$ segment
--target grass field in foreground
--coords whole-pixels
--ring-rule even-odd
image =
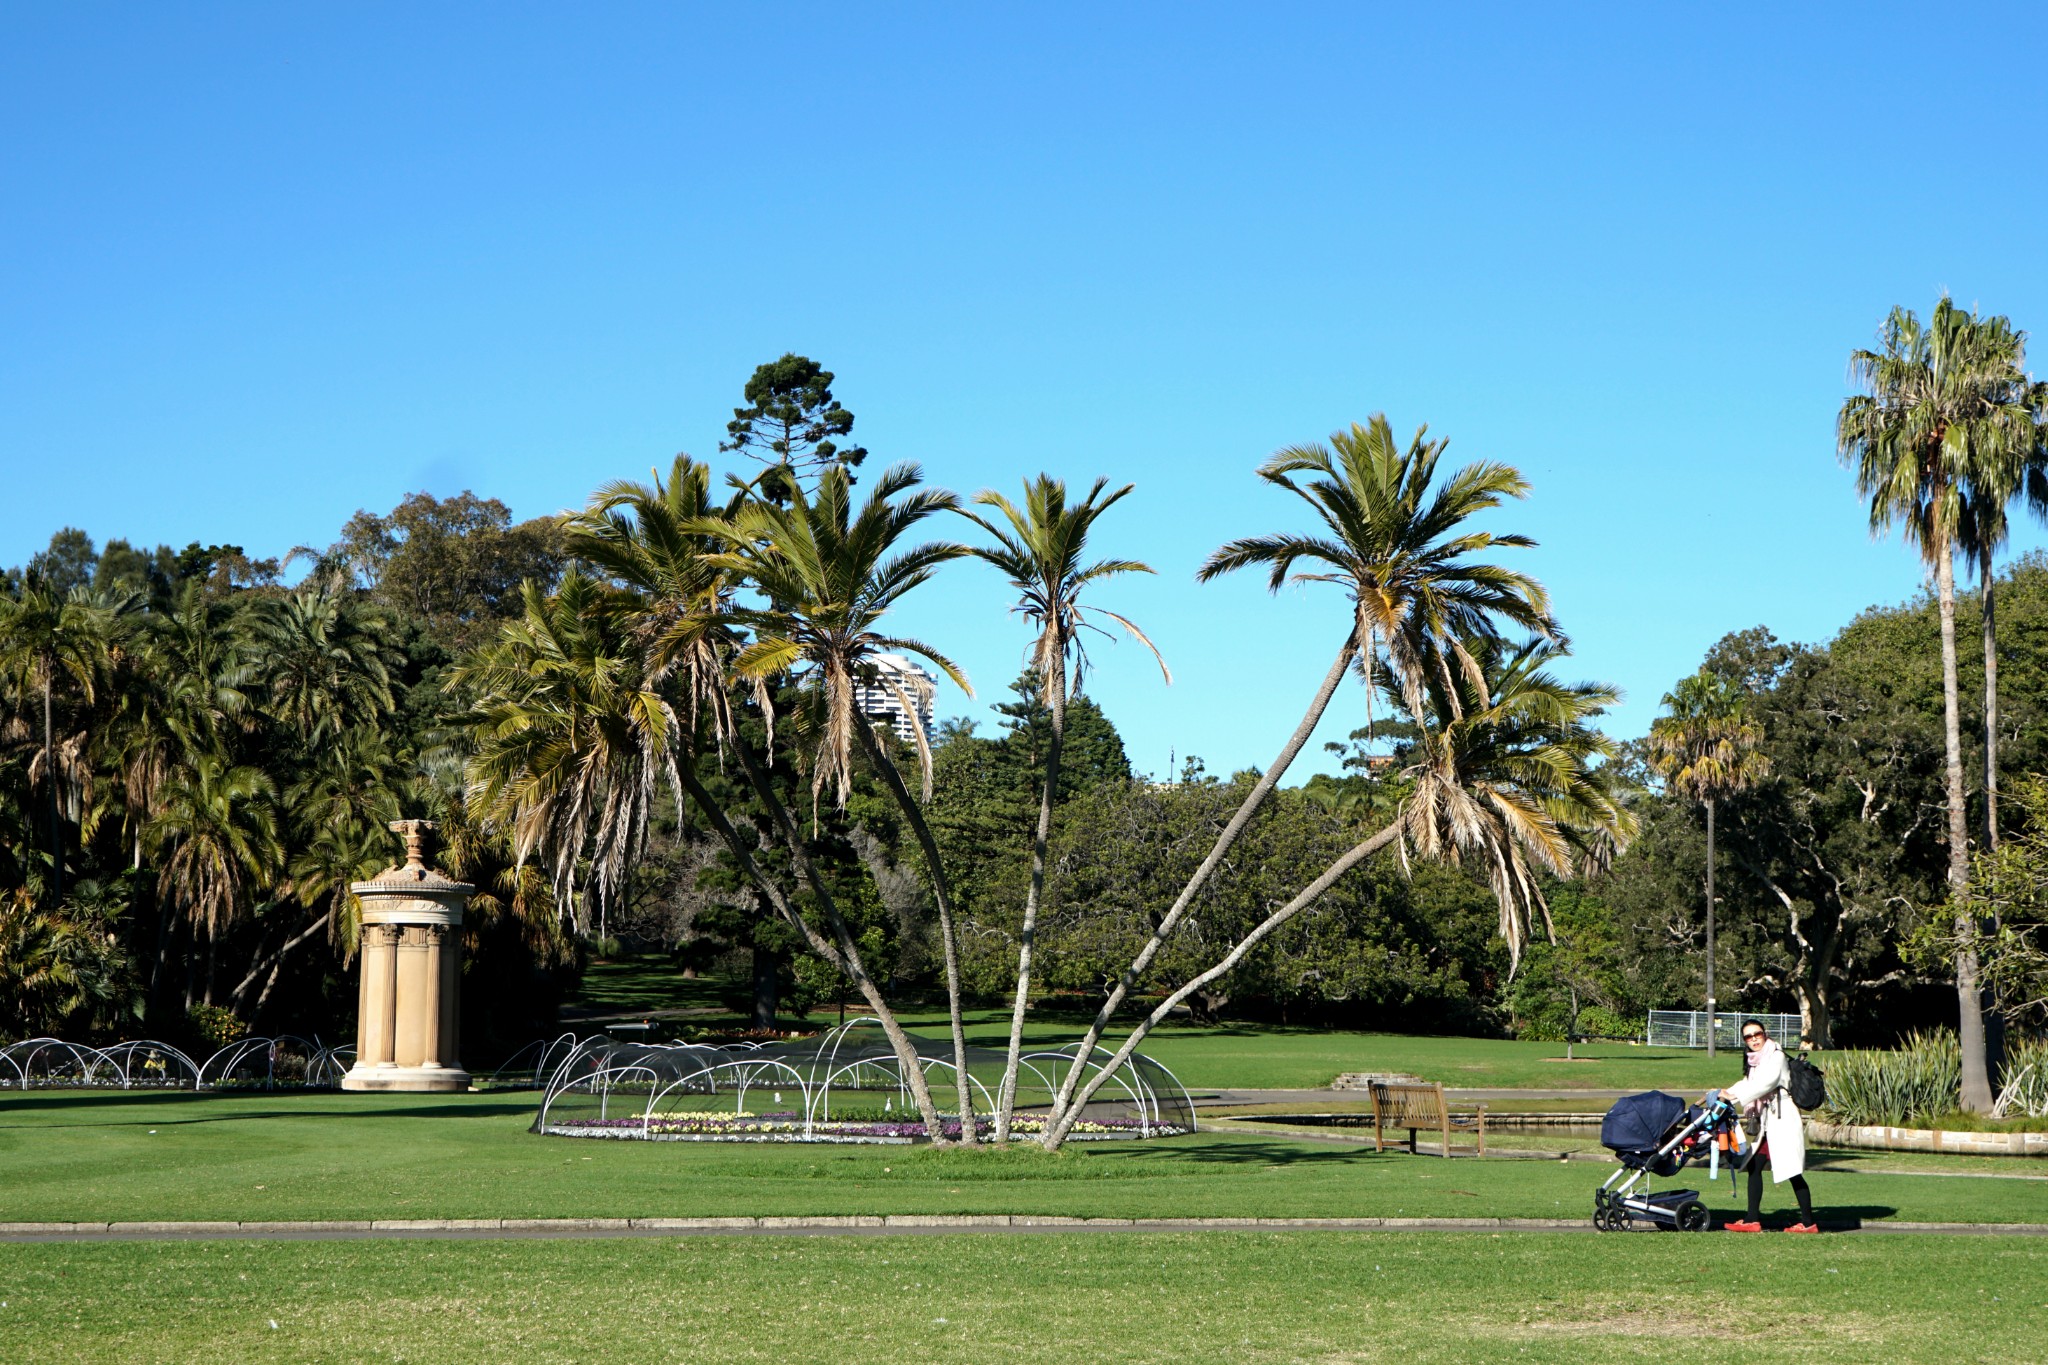
[[[0,1245],[0,1334],[8,1358],[41,1363],[415,1360],[442,1362],[830,1362],[842,1365],[1007,1355],[1168,1365],[1310,1361],[1464,1362],[1491,1359],[1595,1365],[1722,1358],[1755,1361],[2013,1362],[2038,1358],[2048,1315],[2048,1242],[2016,1238],[1765,1239],[1442,1234],[1219,1233],[626,1241]]]
[[[1615,1044],[1580,1045],[1569,1062],[1562,1043],[1379,1034],[1250,1024],[1198,1025],[1176,1022],[1153,1032],[1143,1048],[1192,1088],[1318,1088],[1345,1072],[1403,1070],[1453,1087],[1651,1089],[1696,1093],[1740,1079],[1740,1058],[1724,1055],[1710,1064],[1702,1052]],[[593,963],[574,1006],[628,1012],[714,1007],[724,987],[714,980],[683,977],[664,955]],[[1057,1045],[1078,1039],[1088,1023],[1087,1016],[1040,1007],[1028,1025],[1027,1038],[1032,1044]],[[983,1008],[966,1012],[969,1041],[999,1047],[1007,1041],[1008,1011]],[[945,1035],[947,1024],[943,1012],[903,1010],[905,1024],[936,1039]],[[800,1024],[825,1029],[838,1021],[836,1012],[823,1007]],[[740,1022],[728,1016],[688,1020],[707,1025]],[[1113,1047],[1131,1025],[1126,1022],[1106,1039]]]
[[[1078,1144],[1057,1155],[1028,1148],[985,1153],[915,1148],[596,1141],[534,1136],[526,1131],[537,1098],[530,1094],[431,1096],[327,1094],[211,1096],[46,1092],[0,1099],[0,1221],[269,1220],[461,1217],[620,1217],[914,1213],[1039,1213],[1107,1217],[1580,1216],[1610,1167],[1542,1161],[1446,1161],[1266,1135],[1209,1133],[1157,1141]],[[2048,1183],[2027,1180],[1816,1172],[1813,1189],[1824,1220],[2048,1221]],[[1737,1207],[1726,1180],[1711,1191],[1710,1208]],[[2012,1162],[2013,1174],[2042,1172],[2043,1164]],[[1774,1192],[1769,1208],[1790,1207]]]

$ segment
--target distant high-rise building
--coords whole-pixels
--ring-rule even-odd
[[[884,653],[873,656],[878,675],[873,681],[856,680],[854,697],[857,708],[871,720],[888,722],[899,739],[914,744],[920,727],[928,740],[933,734],[936,676],[902,655]],[[899,690],[914,704],[914,712],[906,712]]]

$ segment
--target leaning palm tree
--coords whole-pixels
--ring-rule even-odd
[[[1838,453],[1855,472],[1857,491],[1868,500],[1873,534],[1898,526],[1933,571],[1939,612],[1943,676],[1949,892],[1959,902],[1968,894],[1969,862],[1965,781],[1961,748],[1953,560],[1972,476],[1999,452],[2030,450],[2037,437],[2036,415],[2022,399],[2019,337],[2006,320],[1965,313],[1944,296],[1925,325],[1912,311],[1895,307],[1879,332],[1880,350],[1857,350],[1851,357],[1851,375],[1869,391],[1847,398],[1838,417]],[[1962,1067],[1961,1100],[1967,1110],[1986,1112],[1992,1106],[1973,927],[1958,910],[1956,968]]]
[[[1748,789],[1769,774],[1770,760],[1756,750],[1763,733],[1747,716],[1742,690],[1734,682],[1704,669],[1683,681],[1662,699],[1670,714],[1653,720],[1649,736],[1651,765],[1670,790],[1703,806],[1706,820],[1706,956],[1705,989],[1709,1019],[1707,1054],[1714,1057],[1716,920],[1715,879],[1716,810],[1719,801]]]
[[[1485,876],[1499,906],[1501,933],[1516,963],[1536,917],[1548,923],[1539,876],[1568,877],[1596,869],[1633,837],[1636,822],[1619,801],[1603,763],[1614,747],[1591,723],[1620,696],[1612,686],[1561,683],[1547,668],[1565,656],[1562,645],[1541,638],[1511,649],[1492,638],[1460,640],[1465,667],[1428,676],[1420,689],[1429,709],[1402,775],[1410,787],[1391,821],[1338,857],[1321,875],[1236,942],[1218,961],[1167,994],[1081,1087],[1055,1106],[1046,1123],[1046,1146],[1061,1145],[1098,1089],[1129,1059],[1148,1033],[1188,997],[1229,973],[1268,936],[1311,907],[1353,868],[1389,848],[1444,864],[1473,867]],[[1390,675],[1385,680],[1390,703],[1407,705]]]
[[[850,791],[852,752],[857,747],[899,806],[923,854],[938,914],[964,1144],[977,1142],[962,1013],[957,939],[951,887],[920,804],[880,743],[857,695],[863,686],[889,689],[906,715],[917,717],[919,708],[884,653],[914,654],[928,660],[971,696],[972,690],[960,668],[929,644],[878,629],[887,613],[946,562],[969,554],[965,545],[933,541],[899,550],[904,535],[926,518],[957,507],[957,497],[940,489],[920,489],[921,470],[906,462],[883,473],[856,514],[848,472],[837,464],[823,470],[811,495],[790,480],[785,503],[752,502],[721,528],[732,548],[712,562],[751,581],[770,605],[735,613],[755,634],[733,663],[742,678],[758,680],[798,671],[816,706],[818,739],[812,760],[814,801],[828,786],[842,808]],[[911,723],[926,800],[931,792],[931,751],[921,723]]]
[[[1384,684],[1416,715],[1425,713],[1427,688],[1435,685],[1457,705],[1459,675],[1472,685],[1478,664],[1467,642],[1494,639],[1502,622],[1548,636],[1555,633],[1545,591],[1535,579],[1476,557],[1494,549],[1530,547],[1530,538],[1470,530],[1470,518],[1526,494],[1528,483],[1510,466],[1489,462],[1470,464],[1438,482],[1437,469],[1447,441],[1426,439],[1426,426],[1402,447],[1383,413],[1368,422],[1334,434],[1329,445],[1292,446],[1277,453],[1258,471],[1261,478],[1306,502],[1322,526],[1317,534],[1277,533],[1232,541],[1214,552],[1197,575],[1202,582],[1242,568],[1265,567],[1273,592],[1291,581],[1333,583],[1347,595],[1349,609],[1336,657],[1303,718],[1103,1001],[1056,1096],[1055,1108],[1067,1106],[1088,1057],[1113,1015],[1188,913],[1189,908],[1319,723],[1345,674],[1356,667],[1371,693]]]
[[[735,544],[734,518],[745,502],[745,492],[720,508],[711,499],[708,469],[679,455],[665,481],[616,483],[599,490],[589,509],[568,519],[570,551],[619,585],[619,627],[639,656],[647,682],[676,701],[680,722],[673,730],[681,760],[668,764],[670,779],[708,821],[771,912],[795,930],[813,952],[847,977],[868,1003],[893,1050],[930,1137],[943,1139],[943,1122],[930,1095],[920,1058],[870,973],[830,888],[739,727],[732,722],[733,661],[745,644],[732,601],[739,582],[727,554]],[[825,924],[813,924],[781,881],[767,875],[756,856],[757,844],[743,835],[697,775],[699,735],[722,752],[730,745],[764,810],[759,836],[784,843]],[[766,674],[753,678],[753,700],[773,736],[774,713]]]
[[[54,711],[57,689],[67,686],[89,705],[110,664],[121,612],[85,587],[60,595],[32,577],[14,596],[0,596],[0,674],[13,683],[27,711],[36,699],[40,701],[42,746],[29,778],[40,777],[47,792],[51,865],[50,905],[62,901],[65,860],[60,770],[64,765],[56,741]]]
[[[1019,937],[1018,967],[1005,1063],[997,1100],[993,1140],[1007,1142],[1014,1105],[1052,816],[1059,779],[1071,666],[1074,692],[1081,691],[1087,659],[1082,632],[1096,628],[1088,619],[1091,612],[1117,624],[1151,651],[1169,685],[1172,677],[1157,649],[1136,625],[1117,613],[1079,601],[1088,585],[1125,573],[1153,573],[1150,567],[1133,559],[1085,562],[1088,535],[1098,517],[1133,490],[1129,483],[1103,497],[1108,481],[1099,477],[1082,500],[1069,504],[1065,482],[1044,474],[1026,482],[1022,508],[992,489],[976,495],[975,503],[996,509],[1002,520],[961,510],[995,540],[995,546],[975,549],[972,554],[1003,573],[1019,596],[1015,610],[1038,631],[1027,658],[1051,720],[1029,878]]]

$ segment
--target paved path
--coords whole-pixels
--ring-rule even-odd
[[[1032,1215],[894,1215],[886,1216],[599,1219],[406,1220],[347,1222],[0,1223],[0,1242],[29,1243],[63,1242],[285,1240],[302,1241],[635,1238],[714,1236],[925,1235],[956,1233],[1030,1234],[1100,1232],[1303,1231],[1593,1232],[1588,1221],[1501,1218],[1211,1219],[1085,1219]],[[1882,1222],[1828,1230],[1832,1232],[2048,1236],[2048,1224],[1986,1224]]]

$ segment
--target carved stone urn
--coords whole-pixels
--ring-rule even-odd
[[[473,886],[453,881],[426,865],[424,837],[436,827],[426,820],[397,820],[389,827],[404,837],[406,861],[350,888],[361,904],[360,999],[356,1062],[340,1083],[344,1090],[430,1092],[467,1090],[471,1079],[459,1062],[460,924]]]

